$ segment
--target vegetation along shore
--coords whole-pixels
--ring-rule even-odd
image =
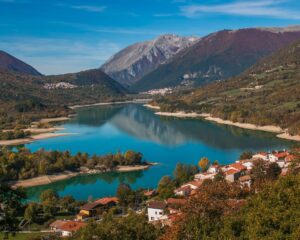
[[[21,148],[16,151],[9,150],[4,147],[0,151],[0,181],[4,181],[11,185],[16,187],[21,186],[26,187],[44,185],[57,181],[67,179],[82,174],[94,174],[112,171],[121,171],[119,172],[144,170],[153,165],[143,160],[143,157],[141,153],[129,150],[124,153],[118,152],[114,154],[108,154],[101,156],[90,156],[85,153],[77,153],[76,155],[72,155],[67,151],[63,152],[55,151],[48,151],[40,150],[36,152],[31,152],[29,149]]]

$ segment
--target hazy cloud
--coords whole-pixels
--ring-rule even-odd
[[[71,8],[76,9],[92,12],[103,12],[106,8],[106,6],[100,6],[84,5],[74,5],[70,6]]]
[[[230,15],[253,16],[261,16],[277,18],[290,19],[300,19],[300,11],[296,11],[292,10],[286,8],[284,4],[287,1],[273,0],[265,0],[259,1],[239,1],[225,4],[209,5],[189,5],[181,7],[181,14],[187,17],[194,17],[202,14],[209,13],[213,13]]]

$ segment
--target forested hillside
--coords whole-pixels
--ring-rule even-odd
[[[77,73],[53,76],[38,76],[26,75],[0,70],[0,121],[1,125],[0,129],[4,129],[8,127],[14,127],[18,124],[28,124],[32,121],[42,117],[55,117],[68,114],[71,111],[66,106],[78,104],[85,104],[111,100],[125,97],[126,91],[123,87],[100,70],[90,70]]]
[[[288,128],[291,134],[300,134],[300,40],[286,48],[262,60],[238,77],[225,81],[217,82],[184,94],[179,97],[174,95],[158,100],[163,111],[173,111],[180,110],[210,113],[215,116],[234,121],[258,124],[259,125],[267,125],[271,124],[280,126],[283,128]]]

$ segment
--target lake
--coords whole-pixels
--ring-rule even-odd
[[[68,150],[74,154],[78,152],[86,152],[90,154],[101,154],[114,153],[119,150],[123,152],[130,150],[139,151],[144,155],[144,159],[151,162],[158,162],[159,164],[144,171],[121,173],[112,172],[94,175],[81,176],[43,186],[27,188],[29,200],[36,200],[42,191],[49,188],[56,190],[61,196],[70,195],[79,200],[86,200],[90,197],[95,198],[114,195],[119,184],[123,182],[130,184],[132,188],[156,188],[158,183],[162,176],[172,174],[177,163],[197,164],[201,157],[207,157],[212,161],[217,160],[222,164],[227,164],[235,161],[243,151],[256,151],[288,148],[293,146],[292,142],[279,139],[270,133],[247,130],[235,127],[222,125],[199,119],[179,119],[171,117],[161,117],[154,114],[152,110],[147,109],[141,105],[135,104],[118,105],[91,107],[79,109],[75,118],[62,125],[65,129],[61,132],[71,133],[71,135],[37,141],[25,146],[34,151],[43,148],[47,150]]]

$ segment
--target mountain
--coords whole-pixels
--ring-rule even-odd
[[[167,97],[159,101],[162,111],[175,111],[179,110],[203,112],[204,113],[210,113],[214,116],[237,122],[253,123],[259,125],[274,125],[282,127],[283,129],[287,128],[290,134],[295,135],[300,135],[300,39],[297,42],[261,60],[239,76],[231,79],[210,84],[178,97],[178,93],[174,96]]]
[[[40,73],[35,69],[29,65],[20,60],[5,52],[0,50],[0,69],[10,71],[17,73],[24,74],[39,76],[43,75]]]
[[[280,49],[290,44],[300,38],[300,30],[297,28],[282,29],[279,32],[279,28],[260,29],[250,28],[251,29],[229,30],[224,30],[209,35],[203,38],[195,44],[177,54],[156,69],[145,76],[132,87],[134,90],[141,91],[171,86],[184,85],[190,85],[197,86],[209,83],[213,81],[223,80],[241,73],[260,59],[275,52]]]
[[[101,70],[102,70],[114,79],[125,86],[130,85],[137,82],[148,73],[157,68],[161,64],[182,50],[190,46],[196,42],[199,38],[191,37],[181,37],[176,35],[168,34],[167,35],[163,35],[151,41],[137,43],[126,48],[117,53],[109,59],[106,63],[102,65]]]

